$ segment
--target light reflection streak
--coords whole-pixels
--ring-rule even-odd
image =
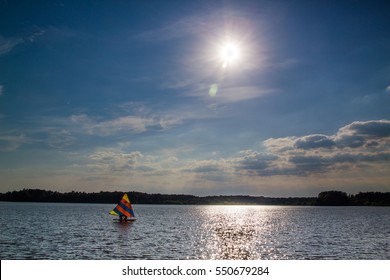
[[[266,211],[262,211],[260,216],[256,215],[259,213],[259,206],[211,206],[206,219],[208,223],[204,225],[204,230],[209,238],[205,245],[204,257],[214,259],[240,259],[244,260],[251,259],[257,259],[259,256],[258,248],[259,236],[261,236],[262,225],[267,216]]]

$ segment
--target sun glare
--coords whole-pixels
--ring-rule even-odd
[[[239,45],[233,42],[226,42],[228,43],[224,43],[220,48],[220,53],[219,53],[221,61],[222,61],[222,67],[225,68],[230,65],[234,63],[239,60],[240,54],[240,50]]]

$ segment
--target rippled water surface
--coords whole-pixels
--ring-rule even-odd
[[[106,214],[116,205],[98,204],[61,204],[39,203],[18,203],[0,202],[0,259],[7,259],[390,259],[390,207],[316,207],[262,206],[195,206],[133,205],[138,221],[124,224],[113,222],[113,216]]]

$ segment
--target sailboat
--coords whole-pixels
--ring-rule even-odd
[[[109,214],[117,216],[121,216],[120,217],[119,219],[113,219],[121,222],[132,221],[136,220],[130,201],[127,194],[124,194],[122,198],[118,204]]]

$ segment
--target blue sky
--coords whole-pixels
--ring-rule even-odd
[[[352,193],[363,191],[390,191],[390,20],[388,13],[390,6],[386,1],[341,1],[0,1],[0,192],[30,187],[67,191],[135,190],[154,193],[219,194],[242,194],[276,196],[313,196],[324,190],[336,189]],[[229,42],[237,46],[237,59],[221,58],[220,51]]]

